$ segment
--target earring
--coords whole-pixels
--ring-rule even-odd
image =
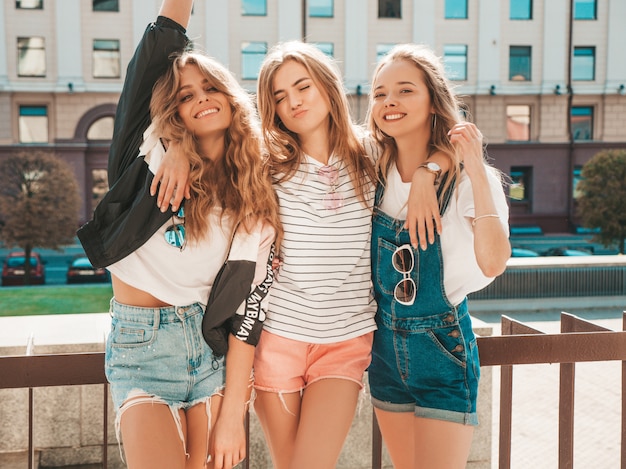
[[[432,129],[434,130],[436,126],[436,115],[437,114],[433,113],[432,122]]]

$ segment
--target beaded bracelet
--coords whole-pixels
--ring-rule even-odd
[[[477,221],[484,218],[499,218],[499,214],[495,214],[491,213],[493,214],[487,214],[476,217],[473,219],[472,224],[473,228],[475,226]]]

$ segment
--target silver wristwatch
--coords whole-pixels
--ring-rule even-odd
[[[435,175],[435,181],[436,183],[439,179],[441,175],[442,171],[441,167],[436,163],[434,162],[426,162],[422,164],[417,168],[423,168],[427,170],[429,172]]]

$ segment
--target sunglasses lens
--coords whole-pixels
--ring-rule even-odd
[[[402,246],[395,251],[392,258],[392,262],[395,269],[399,272],[405,274],[409,273],[413,268],[413,254],[408,246]]]
[[[172,246],[180,248],[184,245],[185,241],[185,229],[184,225],[180,224],[176,224],[171,226],[166,229],[165,234],[165,238],[166,242]]]
[[[331,192],[326,194],[323,199],[323,203],[325,208],[331,210],[337,210],[343,206],[343,199],[342,195],[336,192]]]
[[[412,279],[408,278],[404,279],[397,284],[394,291],[394,295],[397,301],[403,304],[412,304],[415,298],[415,285]]]
[[[338,177],[338,169],[333,166],[323,166],[318,171],[318,176],[321,182],[329,185],[333,185],[337,183]]]

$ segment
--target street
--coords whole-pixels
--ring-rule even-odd
[[[39,252],[44,262],[46,278],[46,285],[55,285],[66,284],[66,276],[69,264],[73,258],[80,255],[85,255],[81,245],[77,241],[74,244],[63,247],[60,251],[49,249],[45,249],[35,248],[34,250]],[[9,249],[0,246],[0,259],[4,259],[9,252],[18,250],[17,248]]]

